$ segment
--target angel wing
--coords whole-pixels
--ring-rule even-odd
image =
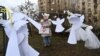
[[[73,15],[77,16],[81,16],[81,14],[76,13]]]
[[[65,21],[64,17],[63,19],[57,18],[57,20],[56,21],[52,21],[53,24],[57,25],[61,24]]]
[[[71,28],[70,28],[65,31],[66,32],[70,32]]]
[[[64,18],[60,20],[61,24],[66,20]]]
[[[13,26],[16,31],[20,28],[28,23],[29,22],[24,20],[20,20],[16,22],[15,22]]]
[[[57,22],[52,20],[51,22],[55,25],[57,25]]]
[[[1,23],[3,27],[4,25],[4,27],[9,29],[10,31],[12,26],[9,20],[6,20],[0,19],[0,25]]]
[[[88,27],[90,25],[82,24],[81,28],[82,27]]]
[[[85,18],[85,16],[83,14],[80,18],[80,21],[83,22]]]
[[[27,21],[28,19],[30,23],[31,22],[39,31],[41,27],[41,24],[37,22],[36,21],[31,19],[32,18],[27,17]]]

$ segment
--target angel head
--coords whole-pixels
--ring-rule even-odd
[[[84,19],[84,15],[83,15],[76,13],[75,14],[71,13],[70,16],[67,16],[67,20],[68,19],[70,24],[72,24],[79,23],[79,22],[83,23]]]

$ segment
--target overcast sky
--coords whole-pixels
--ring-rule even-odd
[[[36,3],[39,1],[37,0],[28,0],[35,3]]]
[[[27,0],[0,0],[0,6],[1,4],[14,7],[17,5],[20,5],[24,3],[26,2],[24,1],[29,1]],[[38,0],[29,0],[30,1],[33,3],[36,3],[36,5]]]

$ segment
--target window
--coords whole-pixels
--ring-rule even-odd
[[[85,2],[82,2],[82,5],[85,5]]]
[[[94,0],[94,3],[97,3],[97,0]]]

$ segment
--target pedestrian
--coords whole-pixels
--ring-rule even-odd
[[[51,20],[47,18],[49,18],[49,14],[45,13],[43,15],[43,19],[41,21],[41,25],[42,25],[40,30],[39,31],[39,32],[43,38],[43,41],[44,47],[50,46],[51,44],[51,34],[52,36],[51,29]]]

